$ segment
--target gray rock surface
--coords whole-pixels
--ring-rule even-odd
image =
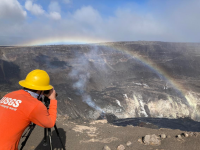
[[[182,139],[182,136],[181,135],[177,135],[178,140],[179,139]]]
[[[111,150],[106,144],[103,148],[103,150]]]
[[[149,145],[153,145],[157,146],[161,144],[161,140],[160,139],[157,135],[153,134],[151,135],[145,135],[143,140],[144,144]]]
[[[164,139],[167,137],[165,134],[161,134],[160,136],[163,140]]]
[[[129,140],[126,144],[128,147],[132,145],[132,142],[130,141]]]
[[[183,133],[184,138],[185,137],[189,137],[189,134],[187,133]]]
[[[118,150],[125,150],[124,144],[123,146],[122,144],[118,146],[117,149]]]

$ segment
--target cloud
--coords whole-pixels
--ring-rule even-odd
[[[60,10],[60,6],[59,6],[58,2],[54,1],[51,1],[48,7],[49,13],[44,10],[41,5],[35,4],[30,0],[27,0],[25,3],[25,8],[33,14],[33,15],[40,16],[52,19],[53,20],[60,20],[61,18]]]
[[[49,8],[49,12],[60,12],[61,10],[60,11],[60,6],[58,2],[56,1],[51,1],[48,7]]]
[[[49,14],[48,15],[51,19],[56,20],[60,20],[61,18],[61,14],[60,13],[61,11],[59,3],[56,1],[51,1],[48,7],[49,11]]]
[[[151,36],[151,40],[156,40],[154,39],[153,39],[155,35],[159,35],[163,33],[163,31],[162,27],[156,18],[150,14],[138,14],[131,10],[120,9],[118,10],[117,10],[114,17],[110,17],[106,25],[105,31],[111,39],[118,40],[116,41],[143,40],[147,40],[149,39],[149,35]]]
[[[98,11],[94,9],[92,8],[94,7],[88,6],[84,6],[80,9],[76,10],[77,11],[73,14],[73,18],[77,23],[81,23],[83,25],[95,26],[96,25],[102,21],[102,19]]]
[[[54,20],[60,20],[61,19],[61,15],[57,12],[50,12],[49,15],[50,18]]]
[[[156,19],[159,24],[163,29],[162,39],[160,40],[164,39],[166,41],[178,41],[195,42],[199,42],[200,34],[200,20],[198,19],[198,15],[200,12],[199,5],[200,7],[200,1],[198,0],[189,0],[191,1],[183,0],[172,1],[174,0],[165,1],[163,4],[161,1],[156,0],[152,0],[149,4],[150,4],[149,7],[153,8],[152,14]]]
[[[121,8],[117,9],[113,16],[111,16],[107,18],[103,18],[103,16],[95,9],[91,6],[83,6],[83,7],[75,11],[74,14],[71,14],[71,18],[69,18],[65,25],[66,27],[70,25],[74,27],[75,29],[76,30],[71,29],[71,32],[74,32],[74,34],[82,34],[83,36],[96,37],[107,40],[114,41],[120,41],[141,40],[149,40],[150,35],[151,36],[151,40],[156,40],[156,36],[163,34],[163,29],[159,22],[156,18],[150,14],[139,14],[131,9],[129,8]]]
[[[0,19],[5,19],[11,21],[20,21],[25,19],[27,15],[26,11],[24,11],[22,7],[18,1],[16,0],[1,0],[0,5]]]
[[[71,3],[71,0],[63,0],[63,2],[67,4]]]
[[[41,6],[37,4],[32,4],[34,3],[30,0],[27,0],[25,3],[25,8],[33,14],[36,15],[41,15],[45,14],[45,10],[43,10],[42,6]]]
[[[196,0],[186,1],[188,0],[177,0],[176,2],[171,0],[165,1],[164,3],[158,0],[150,0],[144,6],[136,5],[138,6],[130,5],[126,5],[126,7],[118,6],[112,13],[108,14],[99,10],[95,6],[91,5],[79,7],[79,8],[72,11],[64,10],[62,6],[59,5],[58,1],[49,3],[46,11],[39,5],[28,0],[25,4],[26,9],[30,11],[30,12],[37,8],[38,5],[40,11],[36,11],[39,16],[40,13],[40,18],[36,18],[31,23],[27,22],[22,22],[17,25],[11,24],[6,24],[0,20],[0,45],[6,42],[11,44],[19,43],[23,43],[24,39],[31,40],[45,38],[58,38],[60,37],[78,39],[101,39],[107,41],[136,41],[138,40],[155,41],[190,42],[199,42],[200,36],[200,21],[198,15],[200,11],[198,7],[200,5],[200,1]],[[18,18],[22,20],[26,18],[26,13],[18,2],[13,0],[3,0],[0,4],[0,11],[5,13],[0,13],[0,17],[5,16],[12,19]],[[16,9],[11,9],[11,2],[15,4]],[[5,12],[9,10],[10,8],[11,14]],[[11,39],[18,39],[16,40],[9,40]],[[21,36],[21,38],[17,37]]]

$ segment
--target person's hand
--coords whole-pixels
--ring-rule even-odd
[[[53,89],[55,88],[51,89],[48,95],[44,95],[47,97],[51,100],[53,99],[56,100],[56,91]]]

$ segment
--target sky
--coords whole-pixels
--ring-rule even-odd
[[[124,41],[153,41],[176,42],[200,42],[200,21],[199,17],[200,11],[200,0],[0,0],[0,46],[17,45],[44,45],[67,44],[75,44]]]

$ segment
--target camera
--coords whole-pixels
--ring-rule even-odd
[[[45,92],[44,90],[44,94],[48,95],[50,92],[50,90],[46,90]]]
[[[48,90],[44,91],[44,94],[47,95],[49,94],[51,90]],[[56,98],[58,96],[57,92],[56,94]]]

